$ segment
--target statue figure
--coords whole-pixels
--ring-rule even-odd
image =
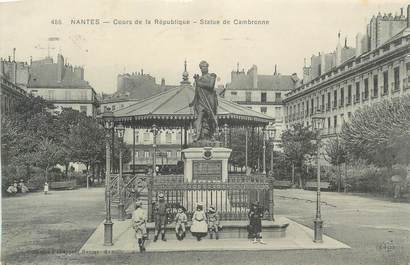
[[[194,126],[196,130],[196,136],[194,140],[195,142],[199,140],[214,140],[214,135],[218,128],[217,115],[216,117],[218,103],[217,96],[214,88],[216,80],[216,74],[212,73],[208,73],[208,68],[209,64],[205,61],[201,61],[199,66],[203,75],[199,76],[198,74],[194,75],[195,85],[195,94],[194,98],[192,102],[189,106],[194,108],[194,112],[197,117],[194,123]]]

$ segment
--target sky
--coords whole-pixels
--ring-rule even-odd
[[[311,55],[321,52],[332,52],[337,44],[339,30],[342,44],[346,36],[348,45],[355,46],[355,35],[360,32],[364,33],[369,19],[378,13],[400,13],[400,8],[404,8],[405,15],[408,2],[399,0],[295,0],[291,1],[247,0],[103,0],[33,0],[11,1],[0,0],[0,57],[7,58],[16,47],[16,61],[29,61],[31,55],[34,60],[44,58],[49,52],[54,59],[60,51],[70,64],[84,66],[86,78],[98,93],[112,93],[116,91],[116,82],[118,73],[143,71],[155,77],[158,84],[161,78],[165,78],[166,84],[173,85],[178,84],[182,78],[184,60],[187,60],[188,70],[192,81],[192,75],[199,72],[198,64],[202,60],[208,61],[210,70],[218,75],[220,84],[230,83],[230,72],[236,69],[239,62],[239,69],[249,69],[253,64],[258,65],[258,74],[273,74],[276,63],[279,74],[301,74],[305,57],[309,65]],[[269,25],[200,25],[200,19],[215,20],[230,20],[232,24],[235,19],[244,20],[248,19],[269,20]],[[190,20],[191,25],[162,25],[154,24],[154,19],[168,19]],[[80,25],[70,23],[74,19],[100,19],[100,25]],[[131,21],[132,25],[125,24],[114,25],[114,20]],[[59,38],[59,41],[47,41],[51,37]],[[142,20],[143,24],[134,24],[136,20]],[[151,20],[152,24],[145,24],[146,19]]]

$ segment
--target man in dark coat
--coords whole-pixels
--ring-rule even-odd
[[[164,241],[166,241],[165,235],[165,231],[167,222],[167,206],[164,198],[164,194],[160,193],[158,196],[158,202],[155,206],[155,229],[154,242],[156,242],[160,233],[161,233],[162,239]]]

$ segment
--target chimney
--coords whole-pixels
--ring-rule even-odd
[[[277,75],[277,64],[275,64],[274,75]]]
[[[4,74],[4,62],[3,58],[0,58],[0,76],[3,76]]]
[[[258,76],[257,75],[257,67],[258,66],[254,65],[252,67],[252,75],[253,83],[253,87],[255,90],[258,86],[257,85]]]
[[[356,36],[356,57],[357,57],[361,54],[363,49],[362,44],[362,34],[358,33]]]
[[[13,48],[13,61],[15,61],[15,56],[16,48]]]
[[[143,75],[143,69],[141,69],[141,75]]]
[[[12,81],[14,84],[17,84],[17,64],[13,59],[12,66],[13,71],[12,78],[13,78]]]
[[[407,10],[407,27],[410,27],[410,5],[408,5]]]
[[[30,65],[32,65],[32,56],[30,56]]]
[[[161,86],[163,86],[164,88],[165,84],[165,79],[163,77],[161,80]]]

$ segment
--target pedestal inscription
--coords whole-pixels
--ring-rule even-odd
[[[192,175],[193,173],[192,179],[195,180],[221,181],[222,181],[222,160],[193,160],[193,170]]]

